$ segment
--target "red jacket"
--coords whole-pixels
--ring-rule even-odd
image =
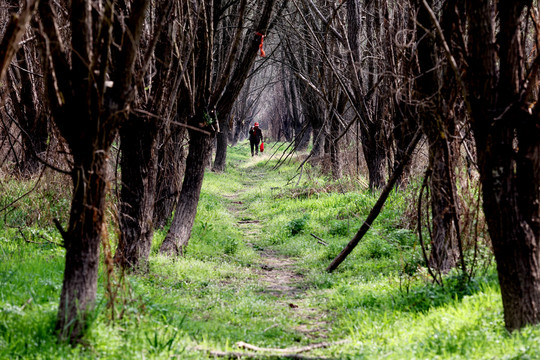
[[[249,131],[250,137],[249,135],[249,140],[253,142],[258,142],[263,140],[263,137],[261,129],[259,127],[255,128],[256,127],[251,127],[251,128]]]

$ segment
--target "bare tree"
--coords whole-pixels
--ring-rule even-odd
[[[56,326],[61,340],[77,341],[84,333],[88,316],[95,302],[99,259],[99,249],[104,232],[105,220],[105,197],[109,175],[107,163],[111,147],[120,126],[127,118],[127,110],[133,99],[133,84],[135,64],[143,23],[149,0],[137,0],[127,3],[73,0],[65,10],[69,15],[69,35],[62,37],[57,26],[57,2],[44,0],[39,5],[40,25],[43,34],[42,47],[47,95],[53,121],[68,145],[73,160],[71,174],[73,185],[73,193],[69,223],[66,231],[57,223],[66,247],[66,263]]]
[[[215,65],[213,58],[217,27],[224,12],[225,6],[221,1],[200,2],[202,9],[197,25],[196,48],[189,72],[185,77],[183,89],[187,92],[188,101],[178,104],[190,109],[187,121],[189,136],[189,151],[186,161],[186,168],[178,205],[169,231],[160,249],[161,252],[174,255],[182,254],[188,244],[196,212],[206,165],[210,159],[213,141],[219,125],[218,116],[223,116],[226,120],[258,55],[262,35],[265,34],[272,18],[275,0],[257,1],[249,14],[256,17],[246,31],[245,23],[249,12],[247,0],[243,0],[238,3],[236,30],[225,61]],[[214,76],[214,71],[218,71],[218,75]]]
[[[5,103],[2,111],[5,116],[3,123],[4,128],[9,128],[9,124],[15,124],[18,131],[14,138],[14,142],[21,144],[21,151],[12,150],[17,153],[16,158],[16,171],[23,176],[30,176],[36,173],[41,167],[37,157],[46,149],[47,137],[47,121],[44,115],[40,99],[43,91],[40,72],[40,68],[35,41],[20,41],[24,33],[31,34],[25,27],[29,24],[33,12],[37,6],[37,2],[29,2],[19,15],[14,16],[7,26],[3,46],[5,46],[4,53],[7,57],[13,56],[13,61],[4,64],[10,68],[3,69],[6,75],[6,91],[9,97],[9,103]],[[18,0],[9,0],[4,3],[8,12],[17,12],[20,8]],[[8,43],[14,40],[18,43]]]
[[[471,0],[466,2],[466,17],[468,26],[467,61],[466,76],[463,80],[454,60],[456,78],[464,82],[475,141],[481,178],[483,206],[494,251],[501,291],[506,329],[513,330],[540,322],[540,263],[539,259],[540,225],[540,103],[538,99],[538,64],[540,60],[537,44],[539,26],[536,5],[531,1],[516,1],[502,0],[495,3]],[[528,34],[533,34],[534,43],[529,42]],[[525,50],[530,56],[524,56]]]
[[[431,253],[429,261],[429,267],[445,272],[457,265],[458,258],[462,260],[462,270],[465,271],[463,256],[459,251],[458,237],[459,233],[458,210],[456,200],[456,192],[455,177],[453,173],[454,157],[452,153],[452,143],[456,141],[455,100],[456,84],[452,76],[446,76],[449,69],[447,65],[440,66],[444,55],[438,49],[436,38],[428,31],[433,28],[427,8],[417,1],[417,60],[419,69],[415,83],[418,104],[417,109],[424,133],[428,141],[429,149],[429,163],[426,175],[431,192],[430,202],[431,214]],[[446,31],[442,34],[451,40],[452,26],[456,19],[448,7],[442,11],[441,21]],[[454,0],[446,3],[455,5]]]
[[[121,168],[122,182],[119,211],[121,233],[115,257],[116,261],[124,268],[144,267],[147,263],[153,236],[157,189],[159,158],[159,147],[164,146],[164,142],[171,139],[164,136],[170,129],[176,109],[176,100],[182,75],[182,69],[186,61],[180,54],[189,54],[192,50],[193,43],[190,32],[190,18],[198,16],[187,4],[177,6],[178,2],[162,1],[155,4],[151,16],[147,17],[148,23],[147,44],[151,44],[154,34],[158,34],[150,75],[143,81],[138,82],[138,95],[134,102],[135,109],[130,112],[129,119],[120,130]],[[143,56],[148,53],[139,51],[141,66],[148,66]],[[174,14],[176,22],[165,22],[164,20]],[[178,27],[178,23],[186,24],[182,32]],[[181,149],[173,149],[173,154],[181,153]],[[173,181],[168,184],[168,191],[175,182]],[[183,49],[178,56],[175,49]],[[140,75],[135,78],[144,79]],[[139,74],[143,73],[141,68]]]

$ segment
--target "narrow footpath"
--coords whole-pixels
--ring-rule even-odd
[[[259,247],[257,244],[265,224],[258,219],[254,217],[242,200],[242,192],[226,197],[231,201],[230,210],[235,217],[237,225],[243,234],[243,238],[247,245],[253,247],[258,253],[260,257],[260,263],[250,266],[265,294],[276,297],[276,306],[288,313],[287,316],[296,318],[297,325],[293,330],[311,341],[323,341],[328,338],[328,334],[331,324],[327,314],[318,308],[310,306],[309,295],[309,287],[304,278],[297,270],[297,259],[285,256],[272,249]],[[255,167],[256,163],[251,161],[239,168],[244,172],[243,185],[247,188],[260,186],[264,182],[268,169],[264,167]]]

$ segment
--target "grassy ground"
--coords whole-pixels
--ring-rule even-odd
[[[240,341],[260,347],[285,349],[328,343],[329,347],[311,350],[302,355],[313,358],[357,359],[540,359],[540,327],[531,327],[510,335],[504,330],[499,289],[492,268],[483,269],[470,283],[463,284],[457,275],[448,275],[443,289],[428,282],[412,226],[408,224],[411,196],[408,191],[394,193],[368,235],[335,273],[329,274],[323,270],[353,235],[378,197],[364,190],[354,181],[331,182],[307,167],[299,180],[294,162],[275,169],[276,160],[265,155],[251,159],[247,144],[230,149],[227,172],[223,174],[207,173],[191,241],[185,258],[173,259],[160,256],[157,251],[166,231],[156,232],[149,272],[122,277],[119,273],[110,281],[118,287],[113,309],[104,289],[107,282],[102,271],[97,307],[84,344],[74,348],[56,343],[53,330],[63,271],[63,249],[50,242],[60,241],[48,218],[62,215],[68,205],[65,196],[59,196],[49,181],[48,190],[24,199],[1,219],[0,240],[0,359],[201,359],[212,358],[220,352],[252,352],[235,346]],[[6,183],[2,204],[30,189],[34,184]],[[42,216],[37,216],[34,205],[54,200],[54,205],[41,205]],[[322,238],[328,245],[321,245],[310,233]]]

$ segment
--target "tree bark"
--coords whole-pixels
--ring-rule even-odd
[[[120,196],[119,213],[120,236],[118,246],[115,255],[115,262],[124,268],[145,270],[150,252],[153,235],[153,223],[157,170],[157,154],[156,143],[158,130],[156,119],[147,119],[141,116],[131,115],[130,120],[120,131],[121,170],[122,184]]]
[[[160,145],[158,153],[158,169],[156,189],[156,197],[154,207],[154,218],[153,222],[156,228],[163,228],[170,219],[177,204],[182,186],[182,179],[184,175],[185,165],[185,151],[183,143],[185,138],[185,128],[179,126],[172,125],[163,131],[159,141]]]
[[[64,243],[66,250],[64,276],[60,298],[59,311],[56,326],[61,340],[77,340],[84,334],[89,316],[93,310],[97,291],[97,279],[99,263],[99,250],[104,230],[105,196],[108,176],[106,168],[107,153],[95,151],[92,157],[77,161],[72,177],[74,191],[71,206],[71,211],[68,231],[63,234]]]

